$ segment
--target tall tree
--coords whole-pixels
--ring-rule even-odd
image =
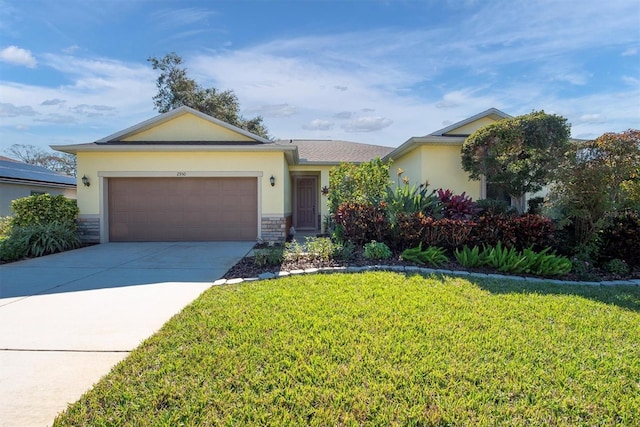
[[[596,258],[600,247],[602,230],[608,225],[616,213],[627,210],[633,210],[640,213],[640,131],[631,129],[620,133],[606,133],[592,141],[577,141],[571,144],[571,148],[562,161],[549,195],[550,213],[557,220],[560,227],[570,226],[573,234],[574,244],[579,252]]]
[[[55,172],[70,176],[76,176],[76,155],[65,153],[57,153],[45,150],[39,147],[33,145],[19,144],[14,144],[4,151],[11,157],[25,163],[43,167]]]
[[[540,111],[512,118],[504,119],[479,129],[466,139],[462,148],[462,166],[471,179],[479,179],[483,176],[494,185],[499,187],[516,200],[516,206],[520,211],[524,210],[524,197],[526,193],[539,191],[550,182],[556,169],[568,148],[570,132],[570,126],[565,118],[557,115],[550,115]]]
[[[269,138],[268,131],[264,124],[261,115],[251,119],[246,119],[241,116],[238,98],[232,90],[221,91],[215,88],[204,88],[193,79],[188,76],[187,70],[183,65],[183,59],[173,51],[162,58],[151,57],[147,58],[154,70],[159,70],[160,74],[156,82],[158,92],[153,98],[157,110],[162,113],[166,112],[184,105],[195,109],[201,112],[265,138]]]

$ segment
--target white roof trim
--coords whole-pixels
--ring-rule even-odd
[[[147,120],[123,130],[96,141],[96,143],[107,143],[113,141],[118,141],[127,136],[144,131],[179,116],[190,113],[202,119],[225,128],[229,130],[255,140],[262,143],[271,143],[270,140],[257,135],[232,125],[208,115],[187,106],[180,107]]]
[[[445,134],[451,131],[464,126],[475,121],[488,116],[496,116],[500,119],[509,118],[513,117],[495,108],[491,108],[484,111],[473,116],[453,124],[429,134],[433,136],[446,136]]]
[[[284,146],[275,144],[255,145],[228,145],[224,144],[216,145],[164,144],[137,144],[135,143],[111,144],[86,143],[88,144],[62,145],[51,145],[50,147],[55,150],[72,154],[76,154],[79,152],[282,152],[292,164],[298,164],[299,160],[298,150],[297,146]]]

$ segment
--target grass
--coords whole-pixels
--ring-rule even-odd
[[[212,288],[165,325],[56,420],[55,425],[373,425],[638,425],[640,421],[640,287],[576,287],[414,276],[390,273],[373,272],[353,275],[312,275]]]

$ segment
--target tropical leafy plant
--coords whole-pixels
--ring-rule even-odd
[[[421,242],[418,247],[407,249],[402,252],[401,258],[406,261],[412,262],[416,264],[423,265],[427,264],[436,267],[441,267],[449,261],[448,257],[445,254],[445,250],[440,247],[430,246],[423,250]]]
[[[464,244],[462,250],[456,249],[454,251],[454,255],[456,259],[463,267],[472,268],[481,266],[487,263],[485,251],[480,251],[480,247],[476,245],[471,248]]]
[[[420,212],[427,216],[438,218],[442,217],[443,206],[435,193],[435,190],[431,191],[428,188],[428,184],[414,185],[410,185],[407,181],[405,183],[387,187],[384,200],[387,205],[387,210],[391,223],[395,225],[398,214],[410,214]]]
[[[75,231],[76,230],[67,223],[54,222],[45,224],[37,224],[25,226],[14,226],[11,230],[9,237],[4,240],[0,243],[0,257],[6,261],[12,261],[26,257],[37,257],[76,248],[80,246],[80,241]]]
[[[471,197],[466,195],[466,192],[456,195],[448,189],[447,190],[439,189],[437,193],[437,197],[443,206],[443,213],[446,218],[457,219],[470,219],[477,215],[481,210],[473,200]]]

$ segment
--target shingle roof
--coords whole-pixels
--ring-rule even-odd
[[[290,146],[294,145],[298,147],[299,159],[301,164],[308,163],[326,163],[330,164],[344,162],[365,162],[378,157],[382,158],[393,150],[393,147],[382,146],[337,140],[320,140],[295,139],[291,140],[279,140],[274,143],[278,145]]]
[[[58,174],[45,168],[39,166],[28,164],[4,157],[0,157],[0,179],[4,180],[34,182],[53,184],[59,184],[72,186],[76,186],[76,178]]]

